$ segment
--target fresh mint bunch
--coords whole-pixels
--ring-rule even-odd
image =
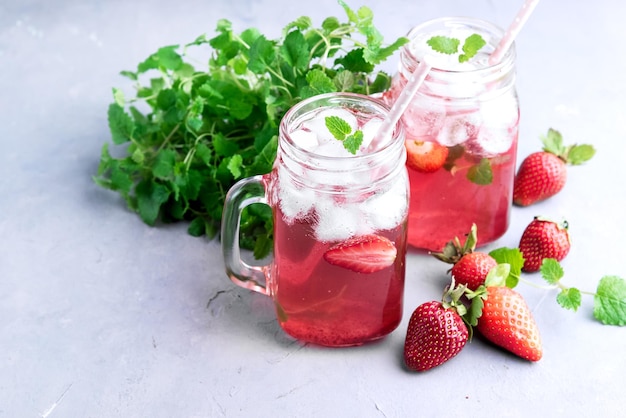
[[[390,84],[390,76],[375,68],[408,41],[403,36],[387,46],[374,24],[372,11],[365,6],[353,11],[344,1],[338,0],[348,18],[347,23],[331,16],[316,28],[308,17],[301,17],[286,25],[279,39],[271,40],[252,27],[236,34],[229,20],[219,19],[214,37],[201,36],[186,45],[163,46],[140,63],[134,71],[121,71],[122,75],[134,83],[135,95],[129,98],[121,88],[113,88],[113,102],[107,111],[112,144],[103,144],[95,182],[102,187],[118,192],[146,224],[153,225],[162,222],[189,221],[189,233],[195,236],[206,235],[213,238],[219,231],[225,194],[235,181],[248,176],[269,173],[276,155],[279,122],[285,112],[299,101],[317,94],[341,91],[368,94],[384,91]],[[242,247],[254,250],[255,257],[263,258],[272,250],[272,213],[265,205],[251,205],[241,217],[240,242]],[[206,60],[198,60],[197,54],[209,55]]]

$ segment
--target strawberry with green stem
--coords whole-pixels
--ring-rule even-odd
[[[564,146],[562,135],[554,129],[549,129],[547,135],[542,137],[543,150],[529,155],[522,161],[514,180],[513,203],[519,206],[527,206],[549,198],[560,192],[566,184],[567,176],[567,165],[580,165],[592,158],[595,153],[593,146],[586,144]]]
[[[466,290],[464,285],[455,286],[453,277],[451,284],[446,289],[441,301],[431,301],[423,303],[416,308],[410,318],[405,339],[404,350],[404,360],[407,367],[412,370],[419,371],[425,371],[440,365],[455,357],[466,346],[470,333],[462,317],[466,312],[466,307],[459,300]]]
[[[442,261],[453,265],[449,271],[454,279],[457,283],[466,285],[469,289],[474,290],[483,284],[488,272],[497,265],[496,260],[490,255],[486,253],[475,251],[477,240],[477,227],[474,223],[469,232],[463,245],[461,246],[459,238],[455,236],[454,240],[448,242],[440,253],[432,253],[430,254]]]
[[[538,327],[530,309],[521,294],[505,285],[509,272],[510,266],[504,262],[491,270],[486,279],[484,284],[474,291],[466,291],[467,298],[471,300],[471,305],[465,317],[466,321],[478,331],[481,335],[494,344],[524,359],[535,362],[540,360],[543,355],[542,343]]]

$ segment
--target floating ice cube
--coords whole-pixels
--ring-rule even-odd
[[[481,103],[480,112],[483,122],[477,135],[468,145],[467,150],[472,153],[484,157],[490,157],[507,152],[510,148],[517,134],[517,125],[519,116],[519,112],[516,98],[512,95],[504,95],[495,100],[491,100]]]
[[[419,138],[434,137],[440,131],[445,119],[446,109],[443,105],[432,103],[432,99],[426,98],[416,95],[402,117],[407,137],[412,138]]]
[[[316,133],[304,129],[300,129],[290,133],[289,135],[295,144],[304,149],[308,151],[311,151],[316,148],[319,144]]]
[[[466,145],[466,150],[472,154],[482,157],[488,158],[505,153],[510,149],[514,140],[517,135],[515,126],[511,128],[495,127],[484,125],[480,130],[477,136]]]
[[[321,144],[313,150],[316,154],[329,157],[347,157],[353,155],[344,148],[343,142],[336,139],[331,140]]]
[[[317,224],[315,228],[315,234],[317,239],[323,242],[342,241],[358,234],[364,234],[372,232],[362,220],[360,216],[361,213],[357,204],[342,204],[341,206],[335,203],[333,197],[325,197],[317,200],[315,207]]]
[[[367,121],[361,128],[363,135],[363,140],[360,149],[361,152],[365,152],[378,132],[384,120],[378,118],[374,118]],[[380,142],[383,143],[388,143],[388,139],[386,138]]]
[[[407,184],[406,181],[397,181],[391,189],[383,193],[375,195],[368,199],[362,206],[363,217],[371,228],[376,231],[394,228],[402,222],[408,210]]]
[[[453,115],[447,115],[437,136],[437,141],[444,146],[450,147],[461,144],[473,138],[478,134],[479,126],[481,122],[477,112],[470,112],[468,113]]]
[[[291,223],[296,219],[304,217],[311,211],[316,201],[317,195],[313,189],[299,186],[293,182],[284,168],[279,173],[279,179],[278,196],[280,208],[284,216],[287,223]]]

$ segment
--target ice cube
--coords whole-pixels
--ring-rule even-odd
[[[315,234],[317,239],[323,242],[343,241],[358,234],[364,234],[372,232],[362,220],[360,216],[361,214],[357,204],[337,204],[332,196],[318,198],[315,207],[317,223],[315,227]]]
[[[443,125],[447,108],[443,105],[432,103],[432,99],[418,95],[416,95],[402,117],[405,128],[406,136],[410,138],[424,138],[435,137]]]
[[[311,151],[316,148],[319,144],[316,133],[304,129],[300,129],[290,133],[289,135],[295,144],[301,148],[306,150]]]
[[[473,138],[478,134],[479,126],[481,122],[477,112],[467,112],[469,113],[464,113],[452,115],[448,114],[443,122],[443,124],[437,136],[437,141],[442,145],[449,147],[461,144]]]
[[[279,172],[279,176],[278,197],[280,208],[284,216],[287,223],[293,223],[294,220],[304,217],[311,211],[317,198],[315,190],[301,186],[295,183],[287,172],[283,167]]]
[[[517,134],[517,125],[519,117],[519,111],[516,97],[512,95],[504,95],[496,99],[483,102],[480,107],[480,113],[483,121],[478,134],[468,145],[467,150],[472,153],[484,157],[490,157],[507,152],[510,148]]]
[[[312,150],[315,154],[324,156],[329,157],[347,157],[353,155],[344,148],[343,142],[336,139],[332,139],[319,145],[319,146]]]
[[[384,120],[378,118],[374,118],[367,121],[361,128],[363,135],[363,140],[360,149],[361,152],[365,152],[378,132]],[[381,141],[381,144],[385,144],[389,142],[389,138],[385,138],[385,139]]]
[[[388,191],[373,196],[366,201],[362,207],[363,217],[372,230],[381,230],[392,229],[399,225],[407,214],[408,208],[408,198],[407,194],[408,187],[407,180],[403,181],[397,181]]]

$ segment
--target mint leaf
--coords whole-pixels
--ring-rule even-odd
[[[575,311],[580,307],[581,303],[581,293],[578,289],[574,288],[566,288],[561,291],[557,296],[557,301],[563,308]]]
[[[457,53],[460,43],[459,39],[443,36],[434,36],[427,40],[427,44],[435,51],[444,54],[451,55]]]
[[[488,185],[492,183],[493,179],[493,174],[491,166],[490,160],[486,158],[482,158],[479,164],[474,166],[470,167],[466,176],[468,180],[475,184],[482,185]]]
[[[183,61],[181,57],[176,51],[178,49],[178,45],[174,45],[163,47],[158,49],[156,56],[159,64],[165,68],[171,70],[175,70],[179,69],[183,65]]]
[[[463,63],[468,61],[475,56],[478,51],[484,46],[486,45],[486,41],[478,34],[472,34],[466,39],[462,47],[463,54],[459,55],[459,62]]]
[[[304,98],[312,97],[312,96],[320,94],[333,92],[337,91],[336,87],[332,79],[325,74],[322,70],[318,69],[313,69],[307,73],[306,80],[308,85],[303,87],[300,93]]]
[[[359,149],[363,141],[363,132],[359,130],[352,135],[347,136],[344,140],[343,143],[345,149],[352,154],[355,155]]]
[[[300,71],[304,71],[307,67],[309,63],[309,52],[307,43],[302,33],[298,30],[294,30],[287,35],[280,49],[283,57],[287,63],[289,65]]]
[[[136,188],[137,200],[137,206],[139,214],[144,222],[149,225],[154,225],[158,217],[160,211],[161,205],[167,201],[171,192],[163,185],[150,180],[144,180],[138,184]]]
[[[337,116],[329,116],[325,118],[325,124],[330,133],[338,140],[342,141],[352,132],[352,128],[348,122],[341,118]]]
[[[124,110],[124,108],[115,102],[108,107],[108,122],[113,142],[118,145],[130,141],[135,128],[133,121]]]
[[[540,268],[540,272],[544,280],[549,284],[554,285],[558,283],[562,279],[564,275],[564,271],[560,264],[556,259],[550,258],[544,258]]]
[[[498,264],[508,264],[510,268],[509,274],[506,279],[506,286],[510,288],[515,288],[519,282],[521,275],[522,268],[524,263],[524,258],[521,252],[518,248],[511,248],[503,247],[490,251],[489,255],[495,259]]]
[[[276,56],[276,52],[274,48],[274,43],[267,40],[265,36],[259,36],[250,47],[248,67],[253,73],[262,74],[266,72],[269,67],[270,69]]]
[[[227,167],[233,176],[234,179],[239,179],[242,175],[242,167],[243,159],[241,155],[239,154],[235,154],[230,158],[228,162]]]
[[[626,281],[620,277],[614,276],[604,276],[599,282],[596,293],[594,297],[594,308],[593,313],[595,318],[606,325],[611,325],[626,326]]]
[[[167,149],[163,149],[157,156],[154,163],[152,170],[154,177],[156,178],[165,180],[172,176],[174,172],[174,167],[176,160],[176,154],[173,150]]]

